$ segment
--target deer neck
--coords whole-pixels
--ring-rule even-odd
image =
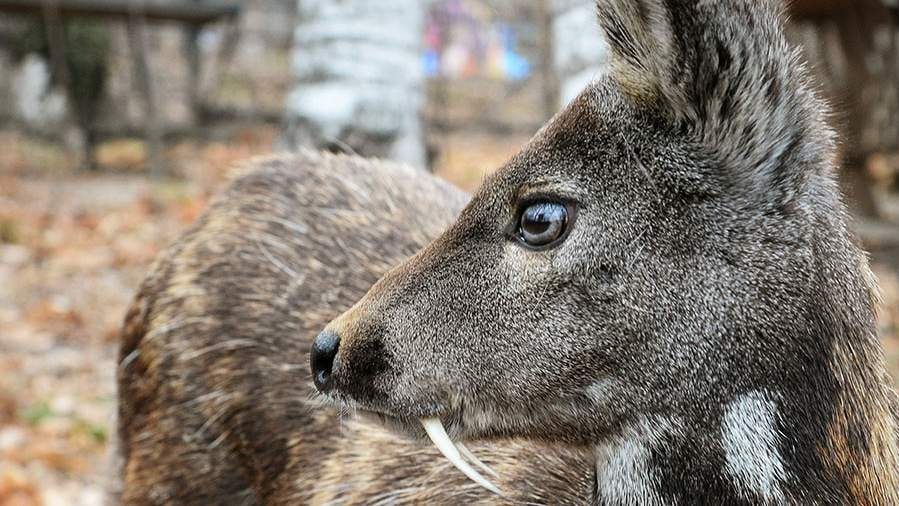
[[[807,391],[754,390],[734,397],[719,409],[711,408],[699,416],[649,416],[624,426],[618,433],[595,445],[596,473],[595,505],[748,504],[802,504],[814,499],[823,503],[868,505],[899,504],[899,452],[897,448],[897,396],[884,382],[883,366],[860,372],[848,357],[849,351],[836,349],[834,376],[837,380],[837,399],[810,409],[807,404],[824,402]]]

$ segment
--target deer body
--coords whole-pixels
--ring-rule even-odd
[[[779,13],[768,1],[598,0],[599,18],[612,52],[611,74],[600,79],[545,126],[523,150],[483,183],[471,200],[430,177],[378,162],[314,154],[257,161],[157,263],[127,317],[119,373],[123,502],[131,504],[511,503],[627,505],[710,504],[899,504],[896,393],[889,387],[874,324],[876,292],[864,254],[852,243],[833,176],[834,147],[821,104],[783,37]],[[422,442],[421,419],[436,423],[492,469],[499,496],[469,481]],[[309,384],[309,355],[317,397]],[[341,409],[360,415],[338,418]]]

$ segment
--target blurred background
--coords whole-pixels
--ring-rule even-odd
[[[224,183],[234,163],[255,155],[304,146],[399,160],[433,172],[469,190],[527,141],[540,125],[604,69],[606,55],[589,0],[145,0],[0,0],[0,506],[101,504],[106,444],[111,440],[117,333],[128,302],[156,254],[190,224]],[[887,0],[793,0],[790,37],[801,46],[820,90],[834,107],[833,122],[841,132],[842,181],[860,239],[869,251],[884,295],[879,324],[892,374],[899,378],[899,16]]]

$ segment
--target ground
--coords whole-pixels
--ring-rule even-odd
[[[55,147],[8,132],[0,132],[0,506],[96,504],[102,503],[107,445],[113,437],[111,425],[115,402],[114,379],[118,330],[129,301],[156,254],[198,216],[210,198],[221,187],[233,162],[270,151],[275,130],[255,127],[235,132],[224,141],[182,142],[166,153],[178,178],[151,181],[129,168],[142,165],[144,149],[138,141],[105,145],[100,154],[101,164],[110,168],[98,174],[75,173],[67,164],[67,155]],[[437,162],[437,173],[468,189],[476,186],[486,172],[499,164],[526,140],[526,136],[513,134],[498,136],[469,133],[444,137],[442,154]],[[886,263],[875,257],[874,268],[882,287],[884,304],[879,323],[892,373],[899,374],[899,277]]]

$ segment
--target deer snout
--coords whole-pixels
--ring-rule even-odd
[[[324,330],[316,336],[312,345],[310,356],[310,363],[314,385],[320,392],[327,392],[333,387],[332,376],[332,372],[334,361],[338,351],[340,342],[340,338],[338,334],[330,330]]]

